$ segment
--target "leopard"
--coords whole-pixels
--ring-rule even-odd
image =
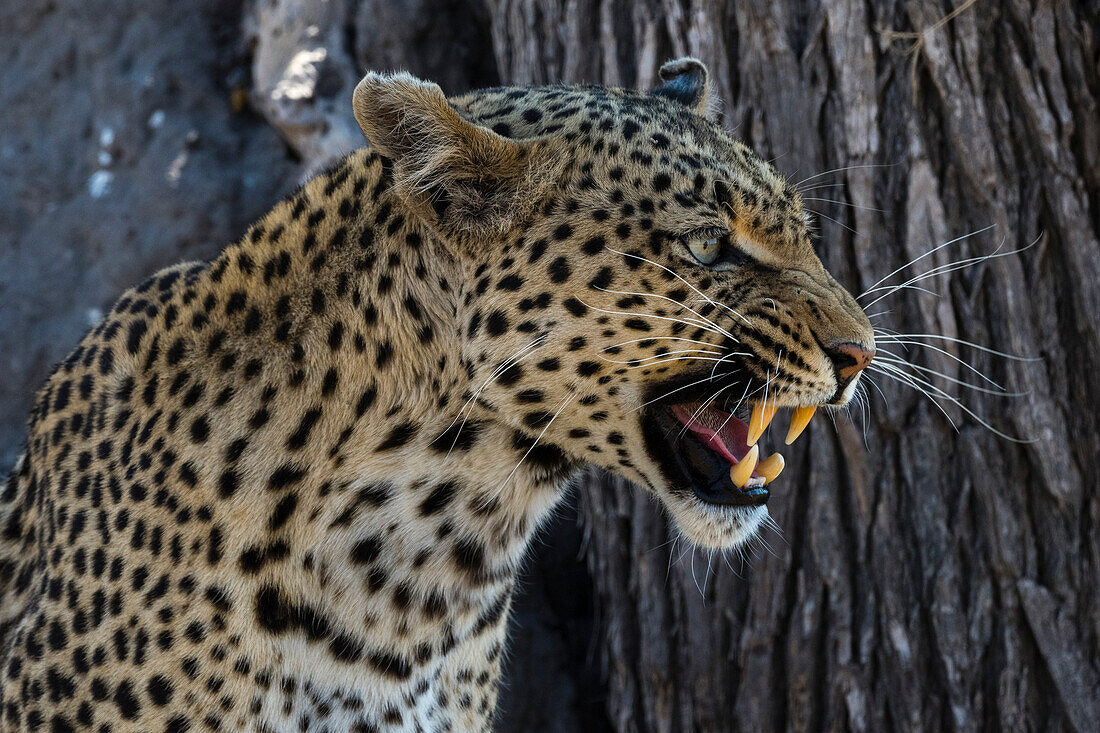
[[[570,85],[496,87],[454,96],[405,72],[368,73],[354,89],[351,107],[368,143],[289,194],[212,260],[167,267],[125,293],[48,377],[32,407],[24,448],[0,494],[0,724],[5,731],[482,731],[494,726],[510,614],[525,552],[587,465],[608,471],[651,495],[670,517],[670,531],[711,552],[739,548],[758,532],[783,462],[781,453],[761,457],[760,440],[778,410],[790,411],[792,441],[817,410],[847,405],[874,351],[873,330],[855,298],[829,274],[816,253],[810,220],[795,186],[719,124],[706,65],[691,57],[667,62],[649,89]]]

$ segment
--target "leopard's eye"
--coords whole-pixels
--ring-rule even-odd
[[[686,244],[693,257],[701,264],[707,266],[714,264],[717,260],[721,251],[720,242],[718,237],[713,237],[708,239],[687,239]]]

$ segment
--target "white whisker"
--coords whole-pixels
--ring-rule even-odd
[[[895,367],[888,365],[875,365],[873,362],[867,369],[874,371],[910,387],[924,395],[930,401],[941,411],[954,429],[958,432],[958,429],[951,417],[943,406],[937,401],[933,395],[910,378],[910,376]]]
[[[640,297],[652,297],[669,302],[678,307],[686,309],[699,318],[720,331],[734,341],[738,340],[719,326],[712,320],[686,305],[670,297],[654,293],[646,293],[627,291],[620,291],[603,288],[596,288],[611,294],[637,296]],[[717,305],[714,301],[707,299],[707,303]]]
[[[712,369],[711,374],[712,379],[715,374],[720,363],[725,360],[737,356],[750,356],[750,354],[743,352],[731,352],[716,363]]]
[[[615,364],[622,364],[639,365],[652,360],[665,358],[677,354],[702,354],[707,355],[720,356],[724,353],[723,351],[702,349],[681,349],[666,352],[658,355],[654,355],[626,360],[615,360],[599,355],[602,360]]]
[[[625,367],[628,369],[645,368],[649,368],[660,365],[677,362],[706,361],[720,363],[725,357],[721,359],[709,356],[698,356],[692,357],[684,356],[656,361],[650,361],[646,363],[636,364]],[[629,362],[613,362],[611,363],[629,364]]]
[[[821,212],[807,207],[807,210],[812,212],[818,216],[833,222],[847,230],[853,234],[858,234],[853,228],[836,219]]]
[[[946,356],[973,373],[989,384],[1003,391],[1005,388],[978,369],[972,365],[947,351],[936,346],[915,341],[913,345],[925,347]],[[880,352],[908,363],[902,356],[882,347],[881,344],[899,344],[908,351],[904,343],[898,341],[882,340],[878,342]]]
[[[899,358],[883,358],[882,361],[904,368],[908,367],[929,375],[938,377],[964,388],[977,392],[1002,397],[1019,397],[1026,396],[1027,392],[1008,392],[1000,386],[996,389],[990,389],[971,384],[930,368],[921,366]]]
[[[869,289],[856,298],[860,298],[872,289],[877,287],[887,280],[900,272],[906,268],[948,246],[962,240],[975,235],[980,234],[993,228],[996,225],[990,225],[986,227],[960,236],[942,244],[912,259],[871,285]]]
[[[736,413],[742,403],[748,394],[748,390],[751,385],[747,382],[741,398],[732,410],[728,411],[728,416],[720,427],[718,431],[720,433],[724,430],[729,421],[735,418]]]
[[[653,261],[639,255],[624,252],[610,248],[607,250],[621,256],[637,259],[650,264],[672,275],[690,288],[707,302],[717,307],[725,309],[735,316],[749,323],[741,314],[736,313],[731,307],[717,302],[710,298],[672,269]]]
[[[715,376],[709,376],[704,378],[676,388],[666,393],[639,405],[633,410],[636,411],[656,402],[662,400],[675,393],[699,384],[714,380]],[[731,375],[720,375],[718,378],[722,376],[733,376]]]
[[[630,344],[648,341],[682,341],[715,348],[719,348],[717,345],[709,342],[689,338],[670,336],[651,336],[620,342],[604,348],[601,350],[605,352],[613,348],[619,348]]]
[[[877,298],[866,306],[868,308],[902,288],[908,288],[919,289],[912,284],[936,276],[943,275],[971,267],[986,261],[1020,254],[1034,246],[1039,241],[1038,239],[1023,247],[1006,252],[999,251],[1005,242],[1003,238],[1001,243],[993,252],[988,254],[947,263],[915,276],[904,283],[894,286],[873,287],[858,297],[860,298],[877,291],[886,289],[888,291]]]
[[[901,334],[905,340],[901,340],[896,337],[888,337],[881,339],[887,342],[904,343],[934,348],[932,345],[917,341],[909,341],[909,339],[926,338],[939,339],[958,344],[1015,361],[1028,362],[1037,362],[1043,359],[1036,357],[1022,357],[995,350],[966,340],[939,334]]]
[[[690,424],[692,424],[698,416],[701,413],[726,389],[733,384],[722,386],[715,392],[696,409],[689,420],[683,426],[676,439],[678,440],[683,437],[686,433]]]
[[[936,393],[936,395],[948,400],[992,433],[1002,438],[1018,444],[1031,444],[1038,441],[1035,439],[1027,440],[1016,438],[996,429],[985,420],[959,400],[932,383],[918,376],[904,372],[898,367],[888,364],[880,364],[881,367],[895,374],[902,375]],[[932,398],[928,392],[922,390],[927,395]]]
[[[498,495],[503,491],[505,487],[525,460],[534,449],[545,433],[569,403],[575,398],[576,394],[570,394],[562,403],[551,419],[543,428],[535,440],[521,458],[520,460],[508,475],[494,493]]]
[[[997,388],[990,389],[971,384],[931,368],[915,364],[895,354],[880,348],[878,358],[884,361],[914,368],[928,374],[934,375],[972,390],[989,394],[1008,397],[1017,397],[1026,395],[1026,393],[1009,393],[1006,388],[987,377],[983,374],[964,362],[958,362]]]
[[[802,197],[804,201],[819,201],[838,205],[847,206],[857,209],[871,211],[886,214],[886,210],[878,208],[855,204],[838,200],[816,197]]]
[[[800,195],[811,191],[821,189],[842,187],[848,184],[842,182],[836,182],[832,183],[822,183],[800,189],[797,190]]]
[[[722,330],[717,330],[699,322],[666,316],[660,316],[655,314],[623,311],[615,311],[603,309],[585,302],[578,300],[583,305],[598,312],[613,315],[618,315],[642,318],[649,318],[680,323],[698,328],[713,333],[732,338],[730,335]]]
[[[474,402],[490,384],[512,366],[517,364],[539,348],[546,339],[546,334],[541,334],[510,357],[499,364],[460,409],[450,424],[436,438],[442,437],[449,430],[462,418],[462,423],[456,432],[454,440],[443,459],[444,463],[449,457],[470,415],[473,411],[471,406]],[[469,407],[469,413],[463,415]]]
[[[889,408],[889,401],[885,394],[876,382],[872,378],[870,374],[865,374],[864,377],[871,386],[874,387],[881,397],[887,408]],[[870,405],[868,405],[868,409],[870,409]]]
[[[845,172],[851,170],[875,168],[885,168],[892,167],[897,164],[863,164],[857,165],[841,167],[822,172],[805,178],[792,186],[797,192],[802,184],[820,177],[831,174],[841,172]]]

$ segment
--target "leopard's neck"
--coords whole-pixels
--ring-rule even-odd
[[[269,423],[259,428],[250,446],[260,455],[290,453],[290,459],[251,467],[263,489],[242,501],[233,534],[239,564],[254,581],[252,605],[263,632],[274,635],[283,664],[342,680],[346,666],[368,666],[382,683],[403,684],[441,666],[441,660],[467,644],[501,643],[515,577],[535,529],[561,496],[576,463],[520,426],[508,426],[479,388],[500,374],[501,354],[523,348],[518,342],[494,343],[490,351],[470,346],[470,324],[480,309],[476,266],[458,262],[388,189],[386,168],[377,157],[362,151],[279,206],[213,266],[215,288],[227,301],[243,277],[262,279],[276,321],[262,329],[265,368],[253,386],[262,401],[262,390],[276,390],[300,409],[273,429]],[[239,273],[241,260],[251,263],[251,273]]]

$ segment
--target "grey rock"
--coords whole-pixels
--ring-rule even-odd
[[[299,168],[274,130],[245,108],[234,111],[235,88],[248,80],[239,31],[242,3],[89,0],[84,2],[33,2],[0,4],[0,48],[6,49],[0,71],[0,389],[0,469],[12,465],[23,438],[25,415],[50,365],[71,350],[83,332],[121,292],[159,268],[180,260],[209,258],[244,231],[247,224],[298,182]]]

